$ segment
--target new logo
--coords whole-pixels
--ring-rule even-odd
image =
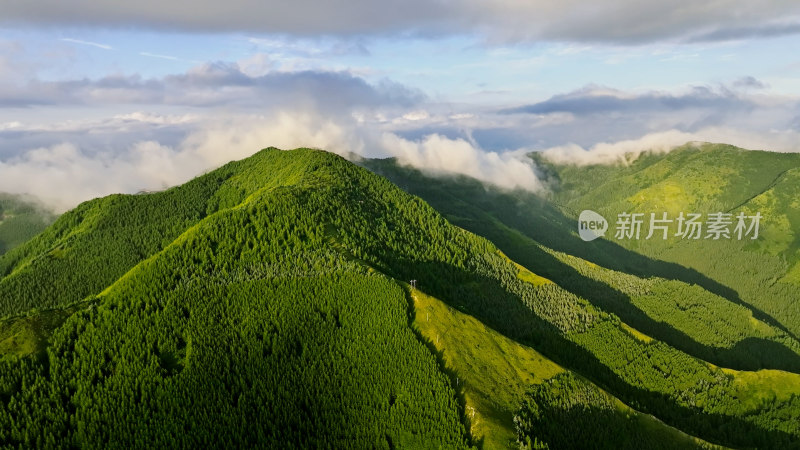
[[[580,213],[578,221],[578,232],[581,239],[588,242],[598,238],[604,236],[608,228],[608,223],[604,217],[597,213],[591,210],[585,210]]]

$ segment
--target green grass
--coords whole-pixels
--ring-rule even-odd
[[[724,298],[707,291],[697,285],[691,286],[684,282],[659,278],[642,279],[635,276],[614,271],[596,265],[574,256],[548,250],[557,259],[575,269],[582,275],[614,288],[629,299],[630,303],[654,321],[664,323],[699,343],[717,348],[731,348],[743,340],[750,338],[769,339],[781,344],[785,341],[781,331],[754,318],[751,310],[743,306],[734,304]],[[786,342],[798,348],[795,341]]]
[[[756,410],[774,402],[786,401],[795,396],[800,396],[800,375],[789,372],[774,370],[746,371],[739,371],[728,369],[722,369],[725,373],[733,377],[734,381],[733,385],[736,390],[736,397],[740,400],[743,410]]]
[[[0,322],[0,360],[11,360],[31,355],[37,355],[44,351],[49,344],[49,340],[55,330],[62,325],[67,318],[77,311],[89,307],[88,303],[80,303],[67,308],[38,311],[32,311],[25,315],[5,319]]]
[[[517,277],[522,280],[536,287],[545,286],[543,285],[552,284],[552,281],[544,277],[535,274],[520,264],[516,263],[506,256],[503,252],[498,250],[497,253],[507,261],[511,262],[518,270]]]
[[[521,406],[525,394],[530,388],[565,372],[564,368],[550,360],[532,348],[518,343],[498,333],[471,316],[463,313],[428,295],[418,289],[411,289],[414,309],[414,326],[440,354],[447,367],[452,370],[458,381],[459,392],[464,398],[472,436],[485,450],[516,448],[517,435],[513,418]],[[601,389],[602,394],[613,406],[618,415],[634,421],[646,435],[660,435],[679,446],[713,448],[719,448],[664,424],[652,416],[640,413]],[[652,339],[642,334],[642,339]]]
[[[414,325],[420,332],[441,354],[446,365],[454,371],[459,380],[458,387],[466,400],[466,411],[473,439],[483,443],[485,449],[503,449],[512,447],[517,438],[512,417],[521,405],[522,396],[531,384],[540,383],[565,370],[531,348],[517,343],[492,330],[473,317],[462,313],[415,288],[411,291],[414,307]]]

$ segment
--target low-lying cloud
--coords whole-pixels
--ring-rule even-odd
[[[266,115],[236,114],[220,118],[215,116],[162,116],[140,113],[119,116],[96,124],[111,130],[115,127],[151,130],[151,139],[137,139],[138,133],[127,134],[128,142],[112,148],[90,146],[92,133],[73,132],[70,139],[31,149],[0,161],[0,192],[33,194],[56,211],[64,211],[88,199],[113,193],[133,193],[143,190],[157,190],[179,184],[231,160],[244,158],[267,146],[287,149],[305,147],[325,149],[347,157],[354,153],[367,157],[396,157],[401,164],[412,166],[432,175],[465,175],[506,189],[523,189],[537,193],[548,187],[540,180],[536,167],[524,156],[527,151],[542,151],[548,159],[561,164],[628,164],[645,151],[665,152],[688,142],[724,142],[747,148],[797,152],[800,133],[796,130],[764,132],[726,127],[708,127],[692,132],[670,129],[642,134],[630,139],[600,141],[586,147],[570,143],[539,149],[522,147],[512,151],[488,151],[471,138],[429,133],[416,138],[404,137],[354,115],[331,116],[315,110],[280,110]],[[32,134],[62,136],[69,123],[52,126],[55,131],[41,131]],[[92,123],[71,124],[79,129],[93,129]],[[158,137],[173,136],[172,143]],[[25,128],[24,124],[15,124],[14,129]]]
[[[510,152],[502,153],[486,151],[463,139],[452,139],[437,134],[429,135],[418,141],[404,139],[392,133],[387,133],[382,136],[381,143],[382,150],[396,157],[400,163],[418,168],[430,174],[454,174],[465,175],[507,189],[522,189],[534,192],[541,191],[544,187],[531,162],[519,152]]]
[[[432,135],[418,141],[407,140],[389,132],[379,132],[359,124],[353,118],[336,118],[309,111],[281,111],[267,116],[235,115],[221,120],[206,118],[191,122],[185,136],[178,144],[170,146],[151,140],[133,142],[124,150],[87,151],[75,144],[66,142],[34,149],[0,163],[0,192],[33,194],[57,211],[64,211],[87,199],[114,193],[133,193],[143,190],[156,190],[182,183],[201,173],[219,166],[231,160],[244,158],[267,146],[289,149],[299,147],[322,148],[348,157],[353,152],[369,157],[397,157],[401,164],[411,165],[430,173],[462,174],[506,188],[521,188],[535,191],[542,188],[531,163],[520,154],[487,152],[464,140]],[[159,121],[166,120],[144,114],[130,115],[127,120]],[[181,127],[188,124],[176,121],[172,126]]]
[[[575,144],[570,144],[547,149],[541,152],[549,160],[558,164],[593,165],[594,164],[627,164],[638,158],[642,153],[647,151],[659,153],[665,153],[681,145],[698,140],[696,135],[675,130],[669,130],[664,132],[652,133],[639,138],[614,142],[601,142],[587,149]]]
[[[10,111],[55,112],[71,117],[68,111],[80,109],[79,100],[102,112],[105,108],[116,111],[105,118],[46,120],[36,125],[9,113],[11,120],[0,121],[0,191],[34,194],[61,212],[91,198],[118,192],[131,193],[177,185],[233,159],[241,159],[269,145],[281,148],[315,147],[346,155],[355,153],[368,157],[396,157],[399,162],[433,174],[461,174],[504,188],[537,192],[545,188],[530,160],[523,156],[529,151],[543,151],[552,160],[563,163],[588,164],[626,163],[646,150],[666,151],[690,141],[726,142],[746,148],[785,151],[800,151],[800,100],[789,96],[771,96],[763,82],[748,76],[726,84],[690,87],[672,92],[629,92],[593,85],[517,108],[438,104],[413,89],[392,82],[370,83],[350,73],[308,71],[249,74],[236,63],[202,65],[185,73],[156,79],[119,76],[100,79],[22,85],[19,89],[0,90],[0,104],[13,105],[22,98],[40,95],[54,105],[4,110]],[[180,113],[155,112],[167,108]]]
[[[587,148],[574,144],[551,147],[541,152],[550,161],[560,164],[590,165],[597,164],[630,164],[645,152],[666,153],[685,144],[718,143],[731,144],[747,149],[786,152],[800,152],[800,131],[787,131],[764,134],[725,127],[711,127],[691,133],[675,130],[670,130],[647,134],[638,138],[611,142],[601,142]]]

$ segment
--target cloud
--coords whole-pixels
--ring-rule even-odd
[[[701,33],[693,37],[691,40],[696,42],[709,41],[717,41],[736,40],[750,38],[766,38],[796,34],[800,32],[800,28],[796,16],[786,21],[776,20],[771,26],[767,27],[756,25],[748,25],[746,24],[724,28],[715,29],[706,33]]]
[[[750,76],[745,76],[734,81],[732,85],[736,88],[745,89],[766,89],[767,85],[754,77]]]
[[[160,189],[182,183],[203,172],[221,165],[231,160],[244,158],[267,146],[289,149],[299,147],[321,148],[347,156],[354,152],[367,157],[395,156],[402,163],[436,174],[462,174],[506,188],[518,188],[537,191],[542,188],[534,169],[521,152],[500,154],[486,151],[462,139],[451,139],[438,135],[431,135],[419,140],[408,140],[390,132],[381,132],[360,123],[351,116],[336,117],[313,111],[287,110],[264,115],[233,115],[225,118],[205,117],[156,116],[140,113],[117,117],[104,123],[108,127],[123,127],[132,124],[183,129],[183,138],[171,146],[157,140],[134,140],[122,148],[89,149],[72,142],[63,142],[32,149],[0,163],[0,192],[33,194],[57,211],[64,211],[87,199],[114,193],[134,193],[144,189]],[[80,141],[82,135],[76,134],[74,141]]]
[[[72,136],[74,142],[64,142],[30,150],[0,163],[0,192],[25,193],[33,194],[57,211],[64,211],[85,200],[114,193],[134,193],[143,189],[160,189],[182,183],[201,173],[234,159],[241,159],[269,145],[283,146],[289,148],[302,145],[331,147],[343,152],[353,140],[343,128],[326,121],[317,116],[281,113],[267,117],[247,116],[230,116],[224,119],[204,118],[170,118],[137,113],[107,121],[105,125],[110,128],[121,128],[134,124],[140,128],[144,124],[182,129],[183,137],[173,145],[167,145],[157,140],[136,140],[137,133],[130,136],[133,140],[124,147],[104,148],[87,148],[75,142],[85,142],[86,135],[75,132]]]
[[[336,40],[313,38],[299,38],[289,39],[284,36],[279,37],[250,37],[246,40],[260,50],[281,56],[290,56],[308,58],[326,56],[339,56],[348,55],[369,56],[370,53],[365,44],[359,40],[352,40],[334,39]]]
[[[26,53],[26,49],[22,42],[14,40],[8,40],[0,39],[0,90],[4,89],[3,85],[13,82],[27,80],[32,72],[38,64],[32,62]]]
[[[175,56],[146,52],[139,52],[139,55],[154,58],[167,60],[174,61],[178,61],[199,62],[197,61],[192,61],[186,60]]]
[[[764,83],[752,77],[744,77],[725,84],[689,87],[672,91],[625,91],[592,85],[533,104],[497,110],[497,114],[482,114],[482,124],[472,130],[473,136],[485,148],[514,148],[522,146],[538,149],[574,144],[583,148],[589,148],[601,142],[615,142],[636,139],[648,134],[670,131],[695,134],[712,129],[729,129],[763,137],[762,141],[747,139],[748,145],[760,142],[757,148],[767,148],[774,143],[785,149],[785,142],[773,140],[776,135],[799,128],[800,98],[789,95],[777,95],[761,87]],[[722,142],[729,140],[722,136],[715,141]],[[731,139],[742,134],[733,133]]]
[[[544,39],[559,41],[637,43],[665,40],[708,41],[795,34],[799,32],[800,4],[792,0],[771,0],[763,2],[670,0],[647,2],[636,0],[600,0],[590,3],[580,0],[539,0],[524,2],[501,0],[394,0],[379,2],[368,0],[338,0],[326,1],[300,0],[289,3],[279,1],[231,0],[223,3],[207,0],[112,2],[97,0],[76,0],[68,3],[58,0],[41,0],[36,2],[11,2],[5,5],[0,23],[7,25],[129,27],[178,30],[193,32],[230,32],[279,33],[297,36],[337,35],[350,36],[401,34],[433,35],[481,33],[493,40],[510,41],[534,41]]]
[[[270,72],[254,75],[247,66],[247,72],[237,63],[216,62],[197,66],[185,73],[152,79],[145,79],[137,75],[128,76],[116,75],[101,78],[60,81],[29,81],[21,85],[0,85],[0,107],[26,107],[40,105],[90,105],[143,104],[206,107],[220,106],[262,108],[267,105],[302,103],[313,104],[322,109],[339,110],[346,106],[409,106],[422,101],[425,96],[419,91],[388,80],[373,84],[347,72],[316,71],[310,70],[294,72]]]
[[[384,133],[381,138],[381,146],[384,151],[396,157],[401,164],[415,167],[430,174],[452,174],[465,175],[507,189],[522,189],[534,192],[543,190],[544,186],[538,177],[534,166],[523,158],[521,152],[510,152],[502,153],[486,151],[463,139],[452,139],[436,134],[429,135],[418,141],[404,139],[393,133]]]
[[[686,110],[660,106],[646,115],[638,109],[625,107],[598,115],[582,115],[558,111],[544,114],[504,114],[478,109],[455,113],[449,105],[420,104],[388,111],[382,108],[353,108],[345,102],[324,108],[302,102],[266,108],[262,113],[253,113],[198,109],[193,114],[158,114],[142,111],[115,115],[103,120],[73,120],[35,125],[15,120],[0,124],[0,191],[35,194],[60,212],[93,197],[119,192],[129,193],[175,185],[231,160],[243,158],[269,145],[281,148],[318,147],[347,156],[353,152],[369,157],[396,157],[399,162],[435,175],[461,174],[505,188],[537,192],[546,188],[538,177],[536,168],[524,156],[527,152],[541,150],[555,162],[581,164],[626,162],[649,150],[666,151],[690,141],[724,142],[747,148],[783,151],[799,151],[800,131],[797,120],[798,101],[736,92],[731,96],[749,101],[753,110],[738,109],[722,121],[709,120],[709,112],[692,115]],[[616,96],[635,102],[636,94],[617,92]],[[500,150],[489,149],[485,142],[495,139]],[[253,83],[245,79],[226,83],[230,85]],[[225,73],[202,76],[226,78]],[[679,98],[685,94],[662,94]]]
[[[645,152],[666,153],[687,143],[701,143],[706,142],[731,144],[745,149],[787,152],[800,152],[800,147],[797,143],[800,138],[800,131],[786,130],[782,132],[760,133],[727,127],[710,127],[689,134],[675,129],[647,134],[638,138],[613,142],[602,142],[586,148],[573,144],[551,147],[541,152],[548,160],[560,164],[590,165],[595,164],[629,164]]]
[[[661,153],[666,152],[686,143],[699,140],[697,135],[676,130],[670,130],[662,132],[653,133],[634,139],[612,142],[601,142],[587,149],[574,144],[570,144],[549,148],[541,152],[548,160],[558,164],[574,164],[579,165],[629,163],[646,151]]]
[[[254,73],[236,63],[218,63],[198,66],[184,73],[153,79],[130,76],[111,76],[100,79],[57,82],[33,82],[16,89],[0,89],[0,104],[32,105],[31,100],[49,99],[54,106],[12,110],[0,123],[0,191],[35,194],[62,211],[95,196],[173,186],[233,159],[241,159],[264,147],[294,148],[304,146],[320,148],[348,156],[352,151],[369,157],[396,157],[400,162],[434,174],[462,174],[502,187],[538,191],[544,188],[535,168],[524,158],[525,152],[542,150],[556,161],[581,163],[613,163],[649,150],[665,151],[689,141],[724,142],[748,148],[797,152],[800,139],[800,99],[774,95],[756,78],[743,77],[726,84],[689,87],[674,91],[632,92],[592,85],[516,109],[436,103],[415,90],[390,82],[370,83],[349,73],[311,71]],[[94,114],[114,110],[101,118],[75,119],[90,109]],[[60,121],[45,118],[56,111],[66,116]]]
[[[106,50],[111,50],[114,48],[109,45],[99,43],[95,42],[76,39],[70,38],[62,38],[59,40],[66,42],[90,46]]]
[[[555,95],[546,101],[501,111],[505,113],[524,113],[535,114],[568,113],[580,116],[584,115],[605,114],[612,112],[626,112],[637,113],[669,110],[674,111],[696,108],[715,110],[749,109],[753,106],[751,100],[739,96],[724,86],[714,88],[706,86],[694,86],[687,92],[676,94],[661,92],[649,92],[637,95],[599,86],[588,86],[582,89],[566,94]],[[735,81],[734,87],[757,87],[760,82],[751,76]]]

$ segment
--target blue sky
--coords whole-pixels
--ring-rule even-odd
[[[345,154],[352,151],[369,156],[396,156],[403,162],[435,171],[459,172],[506,187],[542,189],[534,168],[519,163],[524,152],[540,151],[576,161],[613,161],[618,153],[668,147],[692,140],[722,141],[751,148],[796,152],[800,119],[800,4],[783,1],[748,3],[723,0],[709,4],[679,0],[661,2],[544,0],[521,3],[492,0],[373,2],[362,0],[256,2],[252,0],[119,3],[77,0],[68,7],[56,0],[8,3],[0,20],[0,191],[33,193],[60,210],[97,195],[173,185],[234,158],[242,158],[266,146],[314,146]]]
[[[29,74],[44,80],[60,80],[74,78],[100,78],[113,73],[136,74],[149,78],[183,72],[203,63],[222,61],[246,61],[260,56],[280,70],[326,70],[349,71],[373,82],[386,78],[423,90],[436,99],[457,103],[469,100],[485,103],[504,103],[523,96],[528,101],[539,100],[589,84],[598,84],[626,90],[675,89],[690,85],[730,82],[748,76],[757,78],[779,93],[800,94],[800,57],[793,54],[799,42],[795,36],[693,43],[657,42],[635,45],[549,41],[491,44],[481,35],[460,35],[431,38],[409,37],[298,37],[257,33],[187,33],[85,28],[72,27],[65,29],[18,27],[0,30],[0,40],[21,43],[24,54],[17,57],[33,66]]]

